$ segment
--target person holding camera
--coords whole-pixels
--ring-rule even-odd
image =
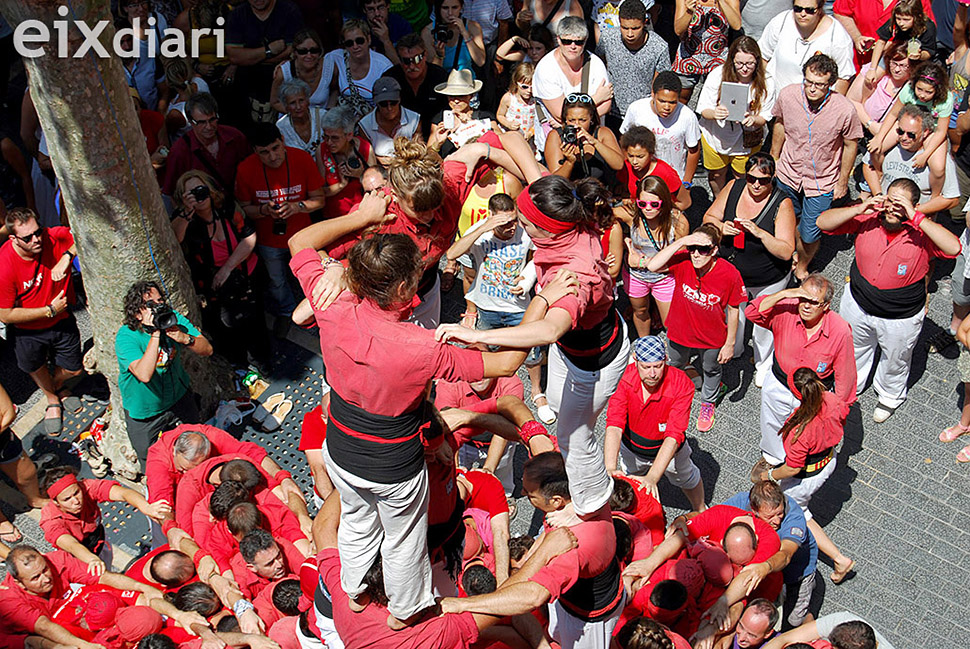
[[[486,56],[482,27],[476,21],[463,19],[464,0],[437,0],[435,4],[434,22],[425,26],[421,33],[428,52],[434,52],[433,62],[449,70],[472,70],[473,66],[481,67],[485,64]]]
[[[173,221],[176,233],[189,266],[196,292],[201,298],[203,328],[212,334],[215,349],[236,367],[246,368],[249,354],[256,363],[264,364],[269,361],[269,341],[263,314],[262,286],[264,282],[255,252],[256,240],[255,227],[236,205],[228,201],[212,177],[202,171],[188,171],[177,181],[174,199],[177,208]]]
[[[545,143],[545,161],[551,172],[571,180],[593,177],[601,181],[609,188],[616,184],[617,172],[624,168],[626,158],[614,134],[609,128],[602,126],[592,98],[588,94],[577,93],[567,95],[563,104],[561,119],[563,126],[550,131]]]
[[[124,324],[116,334],[115,349],[119,364],[119,384],[129,438],[144,472],[148,449],[157,439],[160,433],[183,423],[199,423],[198,407],[189,386],[189,378],[180,359],[186,350],[201,356],[209,356],[214,352],[211,344],[185,316],[174,311],[162,296],[158,284],[152,281],[138,281],[129,288],[124,299]]]

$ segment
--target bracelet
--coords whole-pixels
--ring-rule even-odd
[[[165,521],[162,525],[162,529],[163,533],[167,535],[171,530],[177,526],[176,520],[170,519]]]
[[[337,265],[342,267],[342,263],[338,260],[332,257],[328,257],[327,259],[323,261],[323,267],[324,273],[332,266]]]
[[[55,317],[56,313],[54,307],[51,305],[47,305],[48,313],[48,317],[51,318]]]
[[[692,188],[693,184],[693,183],[689,181],[685,181],[681,183],[683,187],[688,189]]]
[[[254,604],[250,601],[245,599],[241,599],[236,601],[233,605],[233,614],[237,617],[246,612],[255,609]]]
[[[547,304],[547,309],[551,308],[551,304],[547,298],[540,293],[539,293],[535,295],[537,296],[535,297],[540,298]]]
[[[478,312],[470,313],[472,312],[463,312],[460,317],[462,318],[469,317],[473,317],[478,318]]]

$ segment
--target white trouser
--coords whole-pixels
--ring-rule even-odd
[[[780,481],[779,485],[785,493],[798,503],[804,513],[806,520],[811,520],[813,516],[808,506],[814,493],[822,486],[835,470],[838,458],[834,457],[819,473],[806,478],[787,478]]]
[[[771,367],[773,348],[773,335],[770,329],[753,324],[751,337],[754,356],[754,361],[756,372],[767,372]],[[776,283],[764,286],[746,286],[749,302],[739,305],[739,316],[738,333],[735,344],[734,353],[735,358],[742,355],[744,347],[744,334],[747,321],[744,315],[744,310],[748,303],[763,295],[769,295],[784,289],[788,282],[790,273]]]
[[[880,318],[866,313],[855,301],[847,284],[840,303],[840,314],[851,325],[858,377],[857,394],[861,393],[871,372],[877,348],[881,349],[881,355],[875,370],[872,383],[881,403],[891,408],[898,408],[906,398],[908,390],[907,383],[910,371],[913,350],[920,333],[925,315],[924,308],[910,318],[894,319]]]
[[[354,598],[365,590],[364,577],[379,553],[382,557],[384,580],[389,612],[401,621],[434,604],[431,571],[427,541],[429,490],[426,466],[414,477],[404,482],[383,484],[369,481],[339,467],[332,459],[325,442],[322,448],[328,473],[340,497],[341,515],[338,533],[338,548],[341,560],[341,585],[349,597]]]
[[[411,314],[407,321],[418,325],[424,328],[434,330],[440,323],[441,300],[440,277],[437,277],[434,284],[426,293],[421,296],[421,301]]]
[[[668,465],[664,474],[673,485],[684,490],[692,489],[700,483],[701,477],[699,469],[692,460],[692,449],[686,440],[677,451]],[[620,467],[625,474],[643,476],[647,474],[653,465],[652,461],[641,458],[621,443],[620,447],[619,458]]]
[[[800,404],[800,400],[783,384],[776,378],[773,372],[769,371],[765,379],[761,393],[761,412],[760,416],[761,432],[760,448],[766,461],[773,465],[778,465],[784,462],[786,455],[779,431],[788,418]]]
[[[597,419],[615,391],[628,363],[630,348],[625,323],[620,319],[621,328],[617,335],[622,336],[622,347],[616,358],[606,367],[597,371],[583,371],[566,359],[557,345],[550,345],[546,394],[550,405],[557,413],[557,438],[565,461],[571,499],[577,515],[586,515],[595,512],[608,502],[613,490],[613,482],[606,470],[603,451],[594,435]]]
[[[510,498],[514,489],[514,456],[517,443],[509,442],[496,468],[494,475],[502,484],[506,497]],[[470,470],[477,464],[479,468],[484,465],[488,454],[488,447],[480,447],[470,444],[465,444],[460,447],[458,454],[458,462],[460,466]]]
[[[596,622],[590,622],[577,618],[567,611],[558,600],[548,608],[549,614],[549,634],[565,649],[609,649],[611,645],[612,634],[625,604],[625,600],[609,618]]]

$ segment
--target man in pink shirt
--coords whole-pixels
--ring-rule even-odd
[[[564,649],[604,649],[609,646],[613,631],[625,603],[625,594],[618,562],[615,555],[616,539],[608,503],[592,515],[568,526],[579,543],[575,549],[558,556],[534,571],[521,570],[499,587],[495,592],[468,598],[442,600],[442,611],[503,616],[525,614],[547,603],[554,602],[549,608],[549,632]],[[523,488],[533,505],[546,513],[559,512],[571,504],[565,465],[561,455],[553,451],[536,455],[526,463],[523,472]]]
[[[802,366],[811,369],[832,388],[843,402],[850,404],[855,401],[856,373],[851,328],[840,315],[829,309],[834,291],[830,281],[821,273],[813,273],[804,280],[801,286],[758,298],[746,307],[745,317],[754,324],[772,330],[774,348],[772,367],[763,384],[761,402],[761,437],[760,448],[767,463],[774,466],[784,463],[785,453],[779,429],[799,405],[801,400],[793,393],[792,374]],[[757,471],[765,469],[762,464]]]

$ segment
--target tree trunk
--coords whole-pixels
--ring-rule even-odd
[[[163,286],[173,307],[194,323],[201,324],[199,304],[191,283],[188,268],[167,217],[120,59],[116,57],[101,58],[90,52],[80,58],[72,57],[84,39],[72,21],[84,22],[89,27],[111,18],[108,0],[78,0],[68,5],[72,12],[66,18],[57,14],[60,0],[0,0],[0,12],[14,28],[24,20],[37,20],[47,25],[52,37],[48,43],[30,45],[43,48],[44,54],[37,58],[23,58],[29,74],[30,93],[44,131],[76,243],[93,326],[97,366],[111,387],[114,416],[105,435],[103,449],[117,471],[132,471],[134,464],[117,384],[119,368],[114,345],[115,334],[123,324],[123,297],[131,284],[139,280],[154,280]],[[211,412],[221,392],[232,385],[228,365],[201,362],[189,353],[184,355],[194,390],[203,396],[203,413]],[[69,21],[67,57],[59,57],[54,21]],[[112,52],[113,26],[107,26],[98,39],[108,52]]]

